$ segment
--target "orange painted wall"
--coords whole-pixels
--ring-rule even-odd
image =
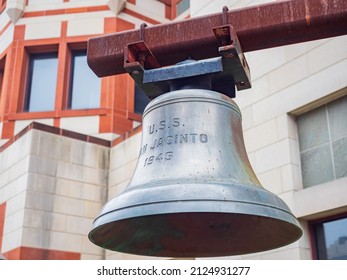
[[[13,137],[16,120],[32,120],[44,118],[54,118],[54,126],[59,127],[60,123],[60,118],[64,117],[85,116],[100,116],[99,133],[112,133],[122,134],[132,129],[132,120],[128,118],[128,110],[133,111],[133,107],[128,108],[128,98],[133,99],[134,91],[130,79],[127,75],[102,78],[101,83],[101,87],[100,108],[81,110],[72,110],[67,108],[67,103],[68,87],[70,71],[70,55],[72,49],[86,49],[89,36],[67,36],[67,21],[61,22],[61,34],[60,38],[29,40],[24,40],[25,30],[25,25],[21,25],[15,26],[13,42],[2,57],[6,57],[6,64],[3,74],[3,87],[0,105],[0,119],[3,123],[3,128],[1,138],[6,139]],[[42,52],[51,50],[58,51],[58,72],[56,93],[55,110],[48,112],[23,112],[23,103],[25,90],[27,71],[28,59],[30,52]],[[121,31],[134,28],[134,25],[123,20],[115,18],[105,18],[104,23],[104,34]]]

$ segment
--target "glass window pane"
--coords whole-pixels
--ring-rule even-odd
[[[329,125],[330,127],[332,140],[337,140],[343,137],[347,137],[347,96],[344,97],[339,99],[335,101],[328,104]]]
[[[25,110],[30,112],[43,111],[50,111],[54,110],[57,75],[58,64],[58,60],[57,53],[50,53],[48,54],[40,54],[30,55],[29,70],[28,81],[26,95]]]
[[[139,87],[135,85],[135,99],[134,112],[138,114],[143,114],[143,112],[145,108],[150,101],[148,97]]]
[[[308,112],[298,117],[297,122],[303,181],[304,188],[347,176],[347,123],[346,119],[347,113],[347,95],[325,105]]]
[[[330,147],[328,143],[317,148],[309,150],[305,152],[301,153],[301,159],[302,175],[304,188],[312,186],[333,180],[334,177]]]
[[[335,174],[336,178],[341,178],[347,176],[347,137],[346,137],[339,140],[333,142],[332,145],[334,161],[335,169]]]
[[[178,16],[190,8],[190,0],[184,0],[180,1],[176,6],[177,10],[177,16]]]
[[[0,60],[0,100],[1,102],[2,92],[3,78],[4,74],[5,62],[6,57],[4,57],[4,58]]]
[[[325,242],[327,253],[327,259],[342,259],[347,260],[347,218],[337,220],[323,223]]]
[[[327,122],[326,111],[325,107],[320,107],[309,112],[297,118],[299,141],[300,150],[303,151],[320,145],[328,142],[329,140],[328,127]]]
[[[100,107],[100,103],[101,81],[89,67],[87,63],[86,51],[81,51],[77,52],[74,52],[72,56],[72,73],[70,89],[70,100],[69,104],[71,109],[79,109],[98,108]]]

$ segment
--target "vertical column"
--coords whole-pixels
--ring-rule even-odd
[[[59,128],[60,124],[60,120],[59,115],[61,110],[65,109],[67,105],[68,93],[68,83],[69,79],[68,78],[70,74],[69,52],[66,39],[67,35],[67,22],[62,20],[61,27],[61,40],[59,44],[58,59],[58,69],[57,86],[56,90],[55,109],[56,114],[54,118],[54,126]]]
[[[14,35],[12,44],[9,49],[7,58],[6,59],[6,75],[8,75],[8,78],[5,77],[4,82],[5,84],[3,88],[4,107],[4,113],[3,128],[1,138],[6,139],[13,137],[15,122],[7,120],[10,113],[16,113],[20,108],[22,104],[24,90],[25,84],[26,71],[25,58],[25,52],[24,48],[23,43],[25,32],[25,25],[18,25],[20,26],[15,26]]]
[[[100,116],[100,120],[99,133],[105,133],[110,132],[118,134],[122,134],[132,129],[132,121],[128,119],[128,100],[129,96],[133,96],[133,89],[129,89],[128,75],[121,75],[117,76],[106,77],[102,79],[101,94],[101,107],[111,108],[111,113],[106,115]],[[118,18],[105,18],[104,30],[105,34],[127,30],[134,28],[134,25]]]

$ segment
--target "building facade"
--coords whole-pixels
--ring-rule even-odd
[[[91,71],[86,62],[87,41],[89,37],[137,28],[144,22],[150,25],[220,12],[224,4],[233,9],[272,1],[218,0],[191,1],[137,0],[37,0],[5,1],[0,2],[0,171],[0,253],[8,259],[146,259],[148,258],[106,251],[93,245],[87,238],[94,219],[104,204],[125,189],[136,165],[141,138],[141,113],[147,101],[135,88],[133,80],[127,74],[98,79]],[[242,259],[347,259],[347,108],[347,36],[341,36],[312,42],[246,53],[252,76],[252,88],[238,93],[235,99],[241,110],[245,143],[250,161],[259,179],[265,188],[281,197],[289,206],[299,221],[304,233],[300,240],[285,247],[257,254],[228,257]]]

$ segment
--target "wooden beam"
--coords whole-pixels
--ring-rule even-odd
[[[149,48],[161,66],[165,66],[175,64],[188,58],[199,60],[219,56],[218,49],[218,42],[211,28],[225,24],[231,24],[236,32],[244,52],[257,50],[320,39],[347,34],[347,0],[324,1],[310,0],[292,0],[290,1],[281,1],[234,10],[216,14],[194,18],[182,21],[146,27],[143,31],[133,30],[92,38],[88,41],[88,63],[92,70],[100,77],[125,73],[123,65],[124,59],[124,47],[128,44],[143,40]]]

